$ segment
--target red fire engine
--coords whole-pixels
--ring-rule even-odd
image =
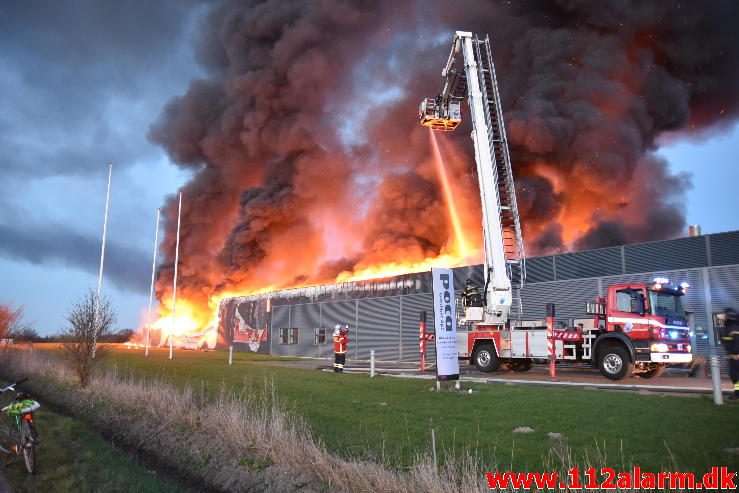
[[[667,364],[691,362],[690,334],[681,300],[688,287],[686,283],[676,286],[663,279],[656,279],[650,284],[623,284],[610,286],[605,297],[588,304],[585,313],[593,315],[592,319],[574,320],[574,326],[564,330],[547,330],[543,321],[521,321],[521,291],[526,276],[524,251],[505,127],[489,39],[481,39],[469,32],[457,31],[450,54],[442,72],[445,82],[441,95],[422,100],[419,112],[421,124],[437,131],[452,131],[461,123],[461,104],[466,95],[468,100],[482,206],[485,265],[485,288],[479,306],[467,306],[456,312],[462,314],[459,326],[469,328],[457,332],[459,358],[470,360],[480,371],[489,372],[505,366],[513,370],[528,370],[534,362],[549,360],[550,356],[561,362],[588,362],[599,368],[605,377],[616,380],[632,373],[648,378],[660,375]],[[457,63],[460,53],[463,63]]]
[[[552,331],[555,361],[569,363],[587,363],[598,368],[603,376],[614,381],[632,374],[647,378],[661,376],[667,364],[687,363],[692,360],[689,329],[683,306],[683,298],[688,288],[687,282],[677,286],[669,283],[667,279],[659,278],[648,284],[617,284],[609,287],[605,297],[598,297],[595,302],[586,303],[585,312],[594,316],[590,319],[574,320],[572,327]],[[504,368],[516,371],[529,370],[533,363],[547,363],[549,354],[547,327],[543,321],[519,323],[512,321],[506,326],[489,326],[482,323],[469,322],[470,330],[456,333],[460,358],[469,359],[480,371],[489,372]],[[475,318],[475,307],[465,309]],[[465,326],[467,320],[461,319],[460,327]]]

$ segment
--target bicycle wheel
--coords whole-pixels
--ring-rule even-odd
[[[27,470],[30,474],[34,474],[36,469],[35,440],[36,437],[34,425],[30,422],[24,419],[23,418],[21,426],[21,444],[25,465]]]

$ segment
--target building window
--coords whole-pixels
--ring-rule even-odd
[[[299,338],[298,334],[299,328],[280,328],[280,344],[286,345],[289,344],[298,344],[298,340]]]
[[[321,327],[315,329],[314,344],[314,345],[318,345],[325,344],[326,342],[326,328]]]

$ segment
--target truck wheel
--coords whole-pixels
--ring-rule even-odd
[[[480,372],[487,373],[497,370],[499,363],[499,359],[496,351],[494,345],[481,345],[476,348],[473,355],[473,363]]]
[[[599,370],[603,376],[611,380],[619,380],[632,373],[633,369],[633,364],[630,360],[629,355],[624,347],[617,345],[613,345],[605,348],[599,352],[598,363]]]
[[[647,379],[659,377],[663,375],[667,366],[661,365],[651,369],[638,374],[639,377]]]

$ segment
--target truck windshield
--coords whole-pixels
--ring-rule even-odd
[[[649,291],[649,297],[652,315],[658,316],[677,317],[685,317],[685,313],[683,303],[683,296],[674,293]]]

